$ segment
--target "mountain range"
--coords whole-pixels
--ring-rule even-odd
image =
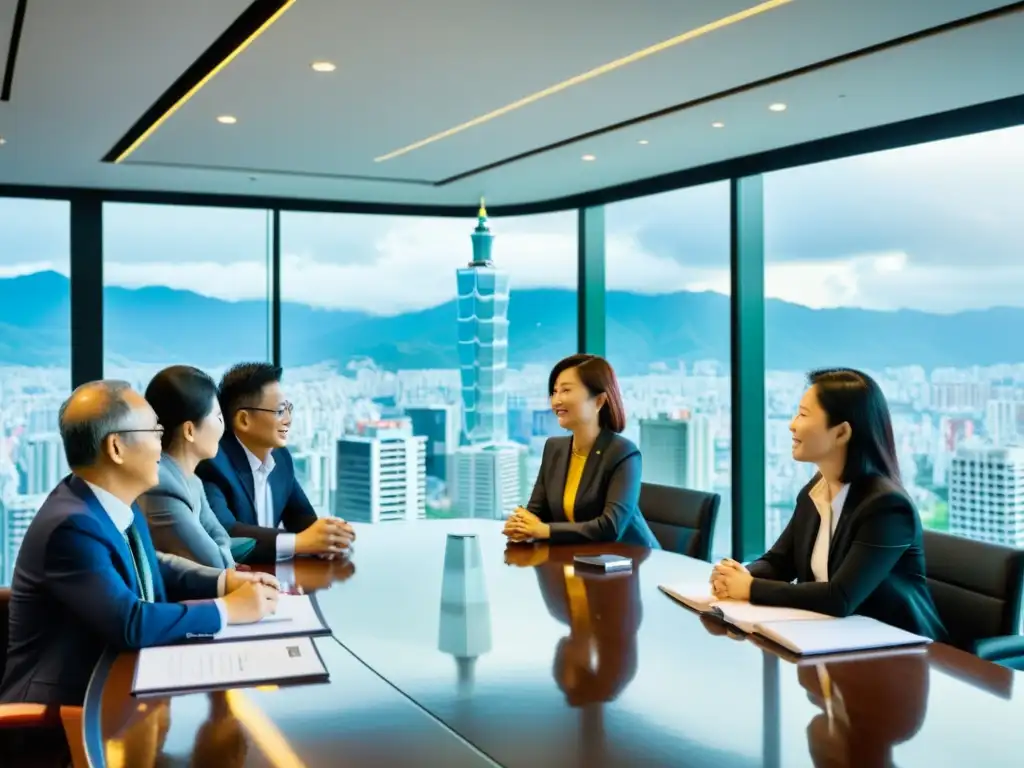
[[[770,369],[803,369],[825,364],[873,368],[917,364],[926,368],[1024,362],[1024,336],[1015,336],[1012,329],[1024,327],[1024,308],[999,308],[942,315],[906,310],[890,312],[856,309],[814,309],[769,298],[766,304],[766,363]],[[121,362],[188,362],[201,367],[219,367],[238,360],[266,358],[269,311],[267,301],[224,301],[181,290],[160,287],[130,288],[110,287],[103,290],[106,359]],[[383,317],[360,311],[319,309],[293,302],[282,303],[282,351],[286,367],[331,361],[341,365],[368,356],[384,369],[456,368],[456,311],[454,299],[432,308]],[[713,359],[729,363],[729,297],[711,292],[646,295],[610,290],[606,296],[608,356],[621,374],[649,371],[651,363]],[[0,365],[68,366],[70,358],[70,303],[68,278],[53,271],[0,279]],[[576,349],[577,296],[573,291],[557,289],[513,289],[510,305],[510,364],[548,363]]]

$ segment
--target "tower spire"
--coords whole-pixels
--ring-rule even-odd
[[[481,196],[478,212],[478,223],[471,236],[474,256],[470,266],[492,266],[491,255],[491,249],[494,236],[491,232],[488,223],[488,218],[484,198]]]

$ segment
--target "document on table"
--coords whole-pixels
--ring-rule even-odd
[[[705,584],[659,585],[660,589],[674,599],[702,614],[707,614],[725,622],[748,634],[755,631],[755,626],[772,622],[823,620],[834,620],[831,616],[801,609],[773,606],[755,605],[746,601],[724,600],[716,599],[711,595],[709,586]]]
[[[329,674],[312,639],[308,637],[294,637],[232,642],[213,644],[164,646],[143,649],[139,652],[132,688],[132,695],[161,695],[185,691],[211,690],[276,683],[318,682],[328,680]]]
[[[854,615],[827,622],[791,621],[759,623],[754,629],[757,633],[781,645],[796,654],[803,655],[829,654],[867,650],[896,648],[910,646],[923,646],[931,642],[929,638],[917,635],[862,615]]]
[[[276,613],[252,624],[227,625],[211,639],[216,642],[254,638],[295,636],[300,635],[323,635],[330,634],[330,629],[325,622],[313,595],[280,594],[278,600]]]

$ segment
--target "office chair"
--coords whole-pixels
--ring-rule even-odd
[[[720,501],[719,494],[642,482],[639,500],[640,510],[658,541],[665,550],[710,562],[714,528]]]
[[[927,579],[939,614],[950,636],[950,644],[982,657],[1012,667],[1014,662],[1024,664],[1024,637],[1019,635],[1022,593],[1024,589],[1024,551],[925,529],[924,540]]]
[[[43,704],[19,703],[15,704],[0,704],[0,733],[31,728],[62,727],[69,745],[72,768],[85,768],[88,764],[85,756],[82,729],[82,708],[65,706],[57,707],[48,706]],[[0,678],[6,665],[9,636],[9,610],[11,595],[11,590],[7,588],[0,588]],[[30,756],[24,755],[25,761],[31,761]]]

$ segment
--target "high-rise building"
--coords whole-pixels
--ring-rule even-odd
[[[457,270],[458,351],[463,409],[463,443],[478,444],[502,442],[508,439],[508,408],[506,386],[508,350],[508,336],[509,274],[494,267],[491,257],[493,235],[488,227],[486,210],[481,202],[477,226],[472,235],[473,259],[468,266]]]
[[[25,440],[21,449],[21,463],[25,479],[25,494],[48,494],[69,471],[64,450],[59,434],[52,432],[32,435]]]
[[[640,449],[644,458],[643,476],[644,482],[708,491],[713,490],[715,474],[715,459],[714,434],[710,420],[704,415],[683,411],[674,416],[663,415],[656,418],[640,420]]]
[[[337,478],[335,504],[335,515],[354,522],[376,523],[384,521],[423,519],[426,513],[426,437],[413,435],[409,419],[359,423],[354,434],[347,434],[337,441]]]
[[[1020,434],[1018,427],[1024,417],[1024,401],[1005,399],[993,399],[986,404],[984,426],[987,434],[992,443],[997,446],[1006,446],[1017,442]]]
[[[447,480],[449,458],[460,445],[460,435],[461,431],[458,406],[446,404],[405,407],[405,414],[411,421],[413,435],[426,437],[426,475],[443,481]]]
[[[4,583],[9,584],[12,578],[16,559],[26,532],[35,516],[37,511],[47,497],[44,493],[35,495],[16,495],[5,504],[0,506],[2,513],[3,537]]]
[[[461,517],[489,519],[503,519],[509,516],[516,507],[526,503],[523,493],[522,479],[525,474],[526,447],[512,442],[500,444],[462,446],[453,458],[455,480],[451,488],[452,502]]]
[[[330,456],[322,449],[313,448],[307,451],[293,453],[293,458],[296,481],[302,488],[314,509],[320,514],[328,514],[331,507],[331,487]]]
[[[476,230],[472,233],[473,259],[467,267],[457,270],[458,300],[458,344],[463,412],[463,444],[453,458],[452,503],[462,516],[492,519],[507,517],[522,501],[526,448],[509,440],[507,387],[509,275],[495,268],[491,259],[493,236],[488,226],[486,210],[481,200]]]
[[[951,462],[949,486],[949,529],[951,533],[973,539],[1017,547],[1024,547],[1024,447],[992,447],[972,441],[960,446]]]

